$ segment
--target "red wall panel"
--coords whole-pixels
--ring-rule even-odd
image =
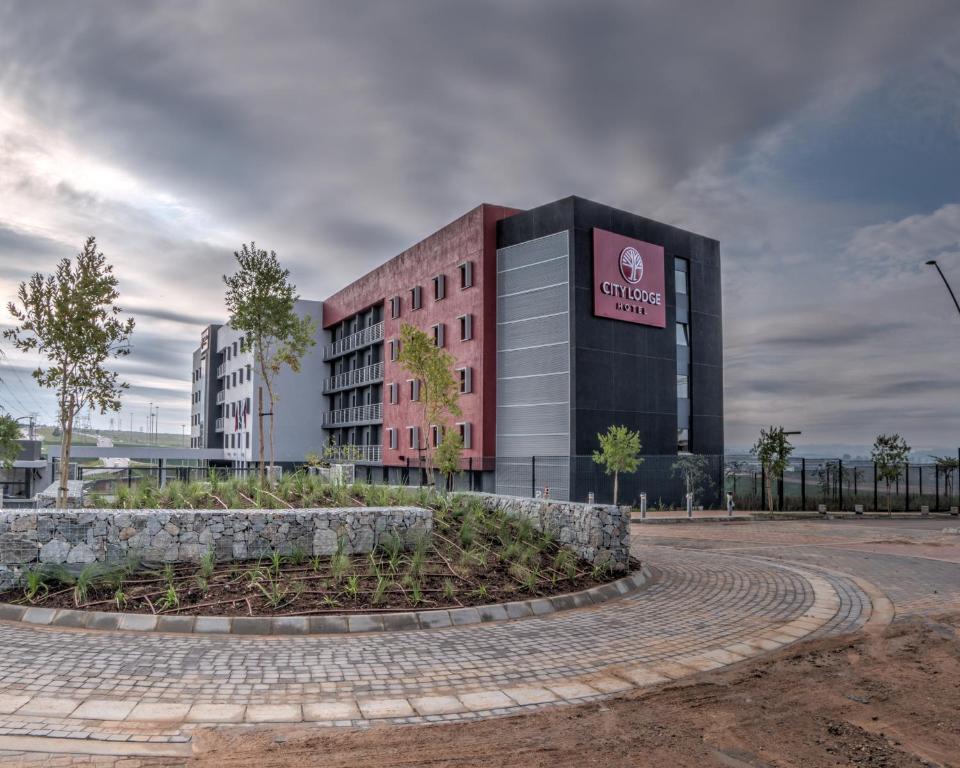
[[[388,340],[399,338],[401,323],[410,323],[428,332],[434,324],[445,323],[446,350],[452,354],[458,367],[473,367],[473,392],[460,397],[461,416],[455,420],[472,423],[472,449],[464,451],[464,459],[473,458],[475,467],[479,457],[493,457],[495,451],[496,347],[496,221],[519,211],[515,209],[484,204],[474,209],[325,300],[323,312],[324,326],[329,327],[379,302],[384,302],[384,390],[382,447],[384,465],[403,465],[407,458],[416,458],[416,452],[409,449],[407,426],[420,426],[422,405],[410,401],[408,374],[389,358]],[[465,261],[473,261],[473,287],[461,290],[458,265]],[[460,342],[458,316],[473,314],[473,339]],[[439,274],[446,276],[446,298],[434,301],[432,278]],[[410,290],[418,284],[422,288],[422,309],[412,310]],[[401,298],[400,318],[390,317],[389,299],[395,295]],[[399,404],[388,403],[388,384],[399,383]],[[398,429],[398,449],[388,449],[388,428]]]

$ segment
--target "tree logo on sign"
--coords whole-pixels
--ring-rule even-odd
[[[619,267],[622,277],[630,284],[637,284],[642,279],[644,266],[642,258],[638,250],[632,246],[628,246],[621,251],[619,262]]]

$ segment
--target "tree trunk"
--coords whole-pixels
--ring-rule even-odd
[[[613,505],[617,507],[618,501],[618,477],[619,473],[615,471],[614,474],[613,500]]]
[[[261,383],[258,387],[258,453],[259,457],[258,470],[258,474],[260,486],[263,487],[264,483],[264,442],[263,419],[263,387]]]
[[[72,442],[73,416],[71,407],[71,413],[67,420],[61,424],[62,431],[61,440],[61,462],[59,470],[59,484],[56,505],[58,509],[63,509],[67,508],[68,498],[69,465]]]
[[[275,435],[274,431],[275,427],[275,401],[272,388],[272,383],[268,377],[266,380],[267,385],[268,401],[271,409],[270,413],[269,432],[269,441],[270,459],[269,463],[270,471],[269,482],[272,483],[274,462],[275,462]]]
[[[773,505],[772,482],[771,478],[772,472],[772,467],[767,467],[765,474],[765,491],[767,499],[767,504],[768,510],[773,511]]]

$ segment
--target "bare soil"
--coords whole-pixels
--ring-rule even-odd
[[[401,766],[465,767],[548,766],[635,766],[639,768],[733,768],[857,766],[889,768],[960,765],[960,613],[895,624],[879,634],[863,633],[802,643],[763,659],[600,703],[464,724],[373,728],[366,730],[267,729],[255,731],[202,731],[197,736],[198,754],[187,764],[195,768],[259,768],[312,766],[382,768]]]

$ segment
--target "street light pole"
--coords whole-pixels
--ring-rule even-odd
[[[926,265],[935,267],[946,287],[957,309],[958,313],[960,313],[960,303],[942,270],[936,260],[928,260]]]

